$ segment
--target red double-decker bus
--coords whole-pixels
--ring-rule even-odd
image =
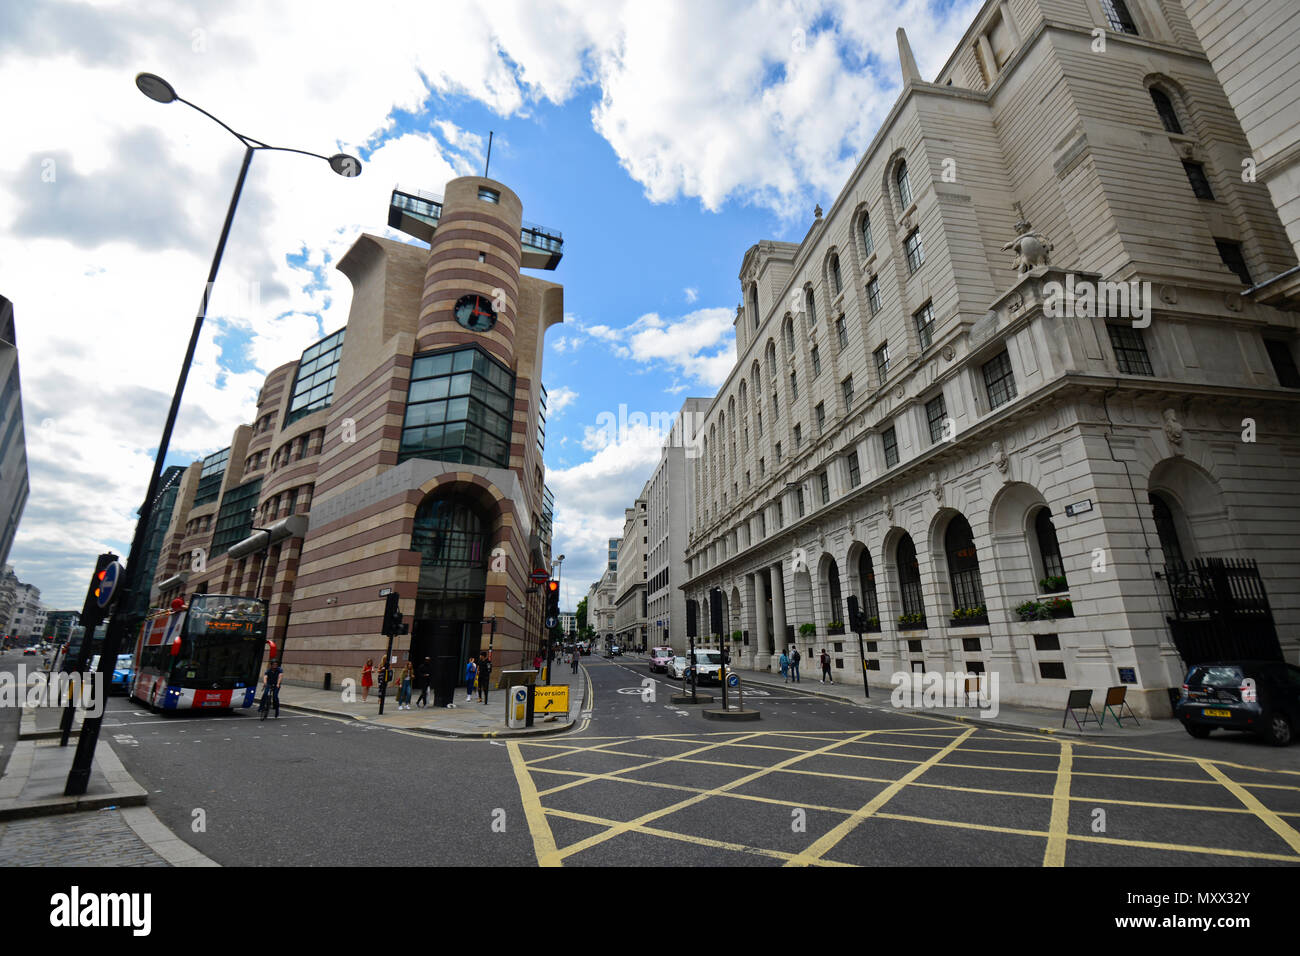
[[[266,601],[231,595],[194,594],[186,606],[160,613],[143,624],[134,655],[134,678],[129,694],[130,698],[163,711],[189,709],[216,710],[252,707],[258,686],[260,666],[266,642],[267,608]]]

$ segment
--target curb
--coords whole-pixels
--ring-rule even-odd
[[[158,819],[148,807],[132,806],[121,810],[121,816],[138,838],[169,865],[179,867],[194,866],[217,867],[221,864],[206,856],[178,837]]]
[[[95,763],[113,790],[111,793],[76,797],[62,797],[19,803],[19,797],[28,779],[34,761],[36,745],[30,741],[20,741],[10,756],[3,783],[0,787],[0,820],[13,820],[66,814],[117,807],[141,807],[147,803],[147,791],[133,780],[107,742],[101,742],[95,756]]]

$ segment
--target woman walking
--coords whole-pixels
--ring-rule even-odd
[[[362,690],[362,698],[363,702],[367,701],[370,688],[373,686],[374,680],[373,676],[374,666],[373,658],[367,660],[362,670],[361,682]]]
[[[475,660],[472,656],[468,659],[465,674],[466,691],[467,691],[465,700],[468,702],[472,700],[475,688],[477,669]]]
[[[789,679],[788,671],[789,667],[789,658],[784,650],[779,657],[779,665],[780,671],[783,677],[783,681],[788,683]]]
[[[398,701],[399,710],[407,710],[411,709],[412,684],[414,675],[411,662],[407,660],[399,678]]]

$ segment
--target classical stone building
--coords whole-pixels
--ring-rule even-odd
[[[632,507],[625,510],[625,522],[617,560],[615,605],[616,609],[615,640],[623,646],[638,646],[648,640],[647,623],[647,564],[646,560],[648,535],[646,507],[646,489],[644,488]]]
[[[587,594],[588,604],[588,624],[594,629],[597,643],[602,646],[613,641],[616,627],[617,606],[616,602],[617,582],[617,571],[611,568],[606,570],[600,579],[592,584]]]
[[[1297,311],[1260,303],[1242,291],[1297,264],[1266,185],[1240,176],[1250,146],[1180,4],[1151,0],[993,0],[986,3],[933,83],[922,80],[900,29],[903,91],[847,182],[799,243],[760,241],[741,261],[736,366],[710,405],[696,475],[686,591],[708,633],[710,596],[723,605],[724,633],[746,632],[738,659],[763,669],[796,639],[804,655],[829,648],[838,675],[861,680],[857,639],[842,626],[853,594],[871,622],[864,641],[865,672],[882,685],[898,670],[998,672],[1001,701],[1062,708],[1068,689],[1126,684],[1137,713],[1169,713],[1167,689],[1181,684],[1186,655],[1204,649],[1209,612],[1227,579],[1253,590],[1235,605],[1254,644],[1300,660],[1300,508],[1300,378],[1296,371]]]
[[[549,509],[544,490],[541,364],[545,329],[563,320],[562,288],[520,270],[556,268],[562,249],[559,233],[523,223],[520,199],[499,181],[469,176],[447,183],[445,197],[399,188],[393,193],[388,222],[429,247],[362,234],[338,265],[355,289],[347,325],[306,348],[300,359],[271,371],[260,394],[255,423],[237,428],[229,447],[192,466],[179,484],[156,575],[158,604],[198,591],[259,595],[270,600],[271,637],[283,645],[286,680],[316,684],[329,672],[336,682],[384,653],[382,589],[395,589],[411,632],[395,642],[399,658],[432,656],[435,666],[459,674],[466,655],[492,643],[498,672],[530,659],[541,638],[543,595],[528,585],[530,569],[550,566]]]

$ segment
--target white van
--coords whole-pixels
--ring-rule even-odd
[[[719,650],[706,650],[698,649],[694,652],[694,666],[697,683],[720,683],[722,656]]]

